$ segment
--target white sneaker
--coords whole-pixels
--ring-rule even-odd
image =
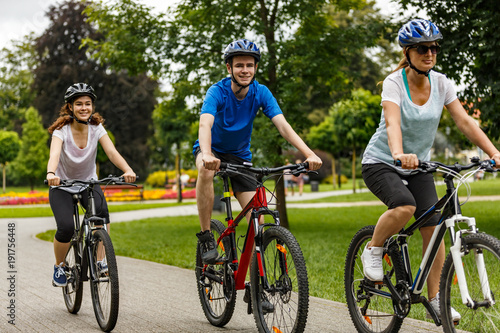
[[[439,303],[439,291],[434,298],[429,301],[430,304],[437,314],[440,319],[441,315]],[[461,319],[461,315],[452,307],[450,309],[453,322],[457,322]],[[428,319],[432,319],[432,317],[428,311],[427,312],[426,318]]]
[[[371,247],[369,248],[366,246],[361,256],[361,258],[363,265],[363,272],[365,276],[370,280],[375,281],[382,281],[383,279],[382,257],[383,251],[383,247]]]

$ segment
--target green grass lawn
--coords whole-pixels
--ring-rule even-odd
[[[359,228],[369,224],[375,224],[380,214],[386,210],[383,206],[366,206],[353,212],[353,208],[293,209],[288,209],[288,215],[292,232],[300,243],[307,265],[311,295],[340,302],[345,302],[343,283],[345,254],[351,239]],[[111,224],[111,234],[117,255],[132,257],[194,270],[195,262],[196,232],[200,230],[197,216],[180,217],[155,218],[131,222]],[[463,216],[475,216],[480,229],[500,239],[500,225],[496,217],[500,214],[500,205],[496,202],[472,202],[463,207]],[[420,262],[422,247],[420,234],[416,233],[410,240],[410,252],[415,275]],[[423,306],[412,307],[412,317],[420,319],[426,318]],[[52,230],[38,236],[43,239],[51,240],[56,231]],[[246,232],[246,223],[241,223],[237,230],[238,237]],[[225,216],[213,216],[223,221]],[[240,247],[243,241],[239,239]]]

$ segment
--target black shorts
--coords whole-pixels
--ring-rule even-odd
[[[243,170],[239,170],[239,171],[248,175],[249,176],[240,176],[230,177],[230,181],[232,189],[234,193],[243,192],[254,192],[257,187],[257,181],[254,174],[250,172]],[[242,164],[249,161],[243,159],[239,157],[232,154],[226,153],[222,153],[212,150],[212,154],[223,162],[233,164]],[[197,156],[201,151],[199,147],[197,147],[194,153],[195,159],[196,161]]]
[[[438,201],[434,180],[432,174],[424,173],[418,173],[406,176],[399,173],[392,167],[382,163],[376,164],[366,164],[362,165],[362,175],[366,185],[370,191],[374,194],[390,209],[402,206],[409,205],[416,207],[414,216],[416,220]],[[439,222],[440,214],[436,214],[423,226],[436,226]]]

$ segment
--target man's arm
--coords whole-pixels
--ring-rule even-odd
[[[211,114],[205,113],[200,116],[198,139],[202,156],[202,160],[204,165],[206,169],[213,170],[218,170],[220,166],[220,160],[212,155],[211,144],[211,131],[215,117]]]
[[[279,114],[272,118],[272,121],[278,130],[282,137],[286,140],[302,153],[306,158],[305,162],[309,162],[309,170],[316,170],[320,168],[322,164],[321,160],[305,143],[298,135],[291,126],[286,120],[283,114]]]

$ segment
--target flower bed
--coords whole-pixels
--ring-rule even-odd
[[[9,192],[5,194],[0,194],[0,205],[20,205],[41,204],[45,204],[49,203],[48,192],[32,191],[28,192],[20,193],[13,192]],[[136,190],[106,190],[105,195],[107,201],[136,201],[140,200],[140,193]],[[154,190],[143,190],[143,200],[177,199],[177,192],[170,189],[158,189]],[[182,196],[184,199],[191,198],[196,198],[196,189],[190,189],[182,191]]]
[[[47,204],[49,201],[48,196],[48,192],[32,191],[28,192],[22,193],[9,192],[4,194],[0,194],[0,205],[18,205],[41,204]]]

